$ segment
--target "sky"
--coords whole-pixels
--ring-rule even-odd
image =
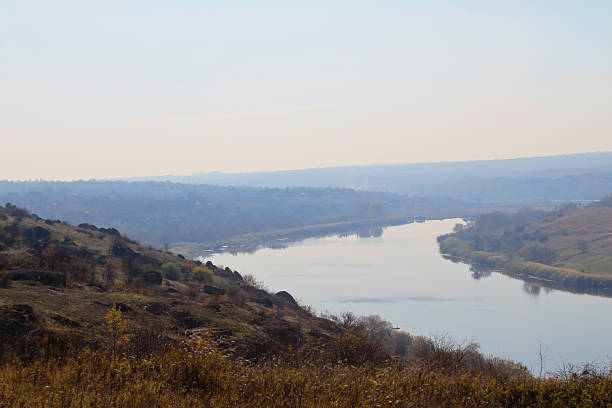
[[[352,165],[491,159],[612,150],[612,1],[386,1],[202,1],[112,1],[0,0],[0,179],[83,179],[211,172],[247,172]]]

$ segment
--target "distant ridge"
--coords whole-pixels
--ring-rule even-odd
[[[536,157],[458,162],[439,162],[335,167],[248,173],[223,173],[215,172],[182,176],[173,175],[131,178],[127,181],[166,181],[179,183],[281,188],[298,186],[309,187],[329,187],[350,188],[358,190],[385,191],[415,196],[438,198],[449,197],[471,201],[492,201],[517,199],[564,200],[597,199],[612,190],[612,152],[595,152]]]

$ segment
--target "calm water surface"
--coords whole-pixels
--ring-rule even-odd
[[[272,290],[287,290],[303,303],[312,305],[316,310],[337,313],[348,311],[361,315],[378,314],[407,332],[426,335],[448,335],[458,341],[477,341],[484,353],[521,361],[537,373],[539,369],[538,352],[540,343],[545,353],[545,370],[556,370],[562,363],[605,362],[612,358],[612,298],[573,294],[531,286],[498,273],[476,279],[468,265],[446,261],[439,253],[436,237],[450,231],[459,220],[441,220],[386,228],[381,237],[361,238],[356,236],[307,239],[283,249],[262,249],[252,254],[215,254],[204,258],[254,276]]]

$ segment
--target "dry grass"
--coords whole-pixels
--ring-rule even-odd
[[[338,339],[334,347],[318,350],[318,355],[289,352],[280,357],[257,363],[226,357],[204,336],[173,347],[167,352],[156,352],[137,358],[125,354],[116,358],[105,352],[84,351],[75,356],[46,360],[22,361],[16,360],[0,366],[0,407],[196,407],[407,407],[485,407],[527,406],[556,407],[610,407],[612,399],[612,378],[609,373],[583,372],[543,379],[499,373],[479,373],[458,367],[390,360],[384,361],[363,361],[355,365],[333,361],[343,353],[350,353],[344,357],[353,358],[363,350],[350,344],[351,338]]]

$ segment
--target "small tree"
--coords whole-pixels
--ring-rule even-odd
[[[166,262],[168,263],[163,264],[161,269],[164,275],[167,279],[176,281],[180,280],[181,274],[181,269],[177,264],[170,262]]]
[[[199,282],[204,283],[212,283],[214,280],[214,275],[212,271],[206,267],[202,266],[198,266],[193,269],[193,279]]]
[[[117,271],[121,269],[122,265],[121,259],[113,258],[107,258],[105,262],[105,280],[107,283],[112,284],[115,278]]]
[[[114,304],[113,304],[111,309],[105,317],[107,324],[107,332],[109,333],[111,341],[111,351],[114,358],[119,345],[127,343],[131,337],[127,332],[127,321],[123,319],[121,310]]]

